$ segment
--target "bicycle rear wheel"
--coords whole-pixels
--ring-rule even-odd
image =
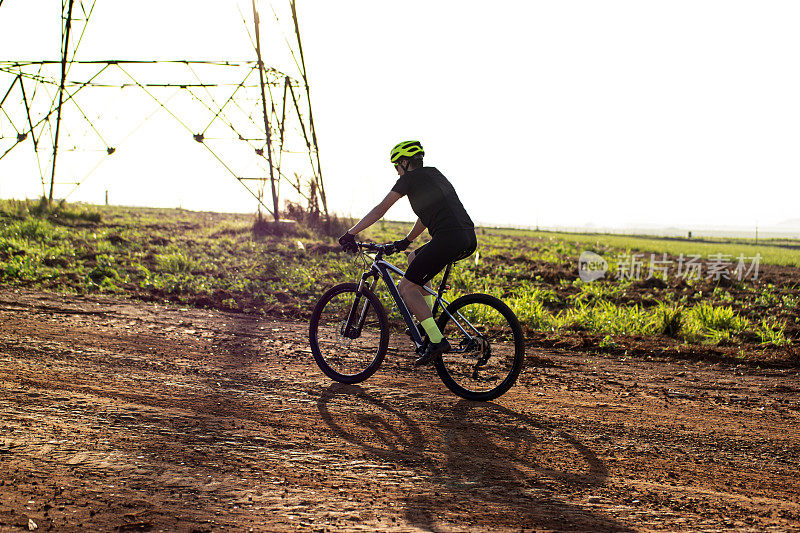
[[[366,287],[358,294],[358,285],[354,283],[345,283],[333,287],[324,294],[316,305],[310,320],[309,334],[310,346],[316,362],[322,371],[333,380],[343,383],[356,383],[366,380],[379,368],[386,354],[389,338],[389,326],[385,310],[379,299]]]
[[[448,313],[442,313],[438,320],[439,328],[452,344],[452,351],[435,360],[434,364],[440,378],[451,391],[467,400],[488,401],[501,396],[513,386],[523,367],[525,355],[524,335],[518,320],[512,310],[498,298],[484,294],[469,294],[456,299],[447,308]]]

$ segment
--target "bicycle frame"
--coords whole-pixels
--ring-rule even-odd
[[[370,278],[374,278],[372,284],[368,287],[374,292],[379,278],[383,280],[408,328],[413,342],[418,349],[423,345],[423,339],[414,322],[414,318],[401,295],[392,277],[392,273],[402,277],[406,273],[382,258],[383,253],[379,251],[368,271],[363,273],[358,288],[359,295]],[[426,286],[422,286],[429,294],[435,296],[432,312],[434,316],[441,304],[442,310],[471,342],[473,338],[446,308],[451,303],[442,297],[452,265],[448,264],[445,270],[437,292]],[[359,306],[358,295],[350,311],[346,324],[351,325]],[[367,305],[361,310],[355,331],[360,331],[366,319]],[[477,332],[475,328],[458,312],[458,316]],[[345,331],[350,332],[350,326],[346,326]]]
[[[386,260],[401,245],[357,242],[349,237],[342,240],[344,251],[351,253],[363,252],[358,258],[365,260],[350,282],[337,283],[323,294],[315,306],[309,321],[309,339],[312,355],[323,373],[335,381],[350,384],[363,382],[378,370],[390,350],[399,350],[403,356],[410,355],[401,347],[406,335],[411,338],[411,353],[420,356],[431,346],[425,331],[416,322],[398,287],[410,296],[415,310],[419,302],[420,318],[433,317],[443,334],[449,337],[441,353],[431,360],[436,373],[447,388],[460,397],[475,401],[489,401],[507,392],[516,381],[525,363],[525,336],[521,325],[509,306],[493,295],[478,293],[448,295],[452,302],[442,297],[455,262],[445,266],[436,287],[428,284],[424,291],[419,291],[431,304],[431,311],[417,294],[418,287],[406,280],[400,281],[397,276],[405,277],[409,274]],[[403,321],[408,329],[390,349],[391,337],[400,333]],[[381,279],[389,293],[389,298],[381,291],[380,298],[375,294]],[[402,323],[392,314],[394,306],[402,317]],[[428,358],[416,358],[413,366],[419,366]]]

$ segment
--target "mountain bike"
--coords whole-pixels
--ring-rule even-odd
[[[400,295],[392,275],[402,277],[405,273],[384,258],[394,250],[391,244],[357,243],[360,251],[375,252],[372,263],[363,273],[358,283],[341,283],[326,291],[316,305],[310,320],[309,336],[311,349],[316,362],[325,375],[338,382],[351,384],[362,382],[374,374],[382,363],[389,347],[390,325],[385,308],[375,291],[378,281],[382,280],[405,323],[416,353],[421,354],[426,339]],[[455,394],[468,400],[487,401],[499,397],[513,386],[523,367],[525,355],[524,337],[518,320],[512,310],[498,298],[485,294],[466,294],[450,302],[443,297],[453,262],[445,268],[437,290],[425,287],[426,291],[435,297],[432,313],[442,333],[449,339],[452,350],[435,358],[433,363],[442,382]]]

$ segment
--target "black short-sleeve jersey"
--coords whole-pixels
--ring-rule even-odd
[[[391,190],[403,195],[407,195],[414,212],[428,229],[431,237],[440,232],[456,230],[474,230],[474,225],[458,197],[452,185],[442,173],[433,167],[423,167],[403,173]]]

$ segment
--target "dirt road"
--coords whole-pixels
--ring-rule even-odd
[[[495,403],[479,404],[459,400],[442,386],[432,369],[414,370],[405,342],[396,336],[384,367],[362,387],[333,385],[315,366],[307,346],[307,324],[210,311],[92,297],[70,297],[0,288],[0,532],[34,528],[58,531],[605,531],[800,531],[800,386],[797,369],[737,367],[687,361],[632,359],[529,347],[533,362],[524,371],[520,384]]]

